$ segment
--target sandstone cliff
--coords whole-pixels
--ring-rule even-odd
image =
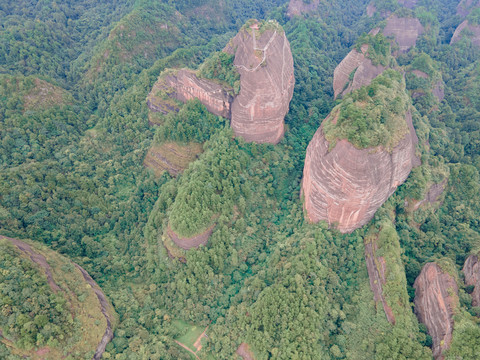
[[[234,64],[240,74],[240,91],[233,101],[232,108],[231,126],[237,136],[242,136],[245,140],[263,143],[277,143],[284,134],[284,118],[289,108],[289,104],[293,95],[294,83],[293,60],[289,43],[281,26],[272,21],[260,23],[253,21],[249,21],[227,46],[224,51],[235,55]]]
[[[463,36],[467,36],[471,41],[474,46],[480,47],[480,25],[470,24],[468,20],[465,20],[458,26],[453,35],[451,39],[450,44],[454,44],[462,39]]]
[[[454,325],[453,317],[457,304],[458,287],[453,277],[444,271],[435,263],[427,263],[423,268],[420,274],[415,281],[414,286],[416,291],[415,296],[415,311],[420,322],[425,324],[433,342],[432,350],[435,359],[444,359],[442,353],[449,348],[452,340],[453,325]]]
[[[329,152],[329,144],[324,135],[322,126],[315,134],[307,149],[302,185],[308,219],[314,223],[324,219],[331,225],[338,224],[338,229],[344,233],[350,232],[364,225],[372,219],[377,210],[407,178],[413,166],[418,165],[418,160],[415,156],[415,147],[417,139],[412,123],[411,113],[407,112],[406,120],[411,130],[390,153],[381,148],[369,149],[357,149],[345,139],[338,141],[335,147]]]
[[[373,65],[372,61],[367,57],[368,45],[363,44],[360,51],[353,49],[340,63],[334,70],[333,86],[334,90],[334,98],[336,98],[340,95],[344,95],[363,86],[369,85],[373,79],[382,73],[385,69],[385,67],[379,64],[377,65]]]
[[[468,286],[474,286],[474,289],[471,295],[472,297],[472,306],[480,306],[480,263],[478,255],[470,255],[465,262],[463,270],[465,277],[465,284]]]
[[[377,210],[408,176],[413,166],[420,165],[414,153],[418,139],[413,128],[410,110],[404,110],[403,114],[391,114],[386,117],[395,123],[387,126],[390,130],[377,130],[383,125],[373,123],[382,111],[387,111],[385,106],[376,105],[379,101],[388,103],[388,98],[404,99],[404,106],[408,107],[406,98],[405,85],[399,84],[396,92],[387,93],[393,89],[382,88],[379,84],[384,80],[379,77],[372,86],[379,87],[378,96],[368,100],[363,99],[360,103],[351,102],[353,93],[331,112],[319,128],[307,148],[302,185],[302,190],[307,218],[314,223],[324,219],[330,225],[337,225],[341,232],[350,232],[362,226],[371,220]],[[371,109],[361,114],[359,119],[369,119],[372,123],[365,123],[366,128],[372,126],[373,130],[360,131],[355,128],[356,121],[344,116],[343,111],[348,114],[361,112],[366,109]],[[356,146],[356,140],[361,145],[365,135],[378,140],[370,142],[371,146]],[[387,141],[387,136],[391,136],[388,143],[382,144],[377,141]],[[385,73],[392,75],[392,69]],[[351,134],[352,140],[346,140]],[[397,72],[396,79],[401,76]]]
[[[386,36],[393,36],[399,48],[400,53],[406,53],[411,48],[415,46],[418,38],[424,31],[424,29],[420,22],[417,18],[410,17],[398,18],[395,14],[390,16],[387,20],[387,24],[383,30],[383,34]]]
[[[312,12],[316,10],[319,4],[320,0],[314,0],[307,3],[302,0],[290,0],[288,7],[287,14],[287,16],[291,18],[291,17],[301,15],[303,14]]]
[[[193,71],[183,69],[181,70],[171,71],[166,74],[162,74],[155,84],[147,98],[147,105],[152,111],[165,113],[178,110],[178,105],[170,99],[175,99],[183,102],[195,98],[199,99],[206,107],[213,114],[227,118],[231,118],[231,105],[233,98],[230,91],[223,86],[213,81],[206,79],[199,79]]]

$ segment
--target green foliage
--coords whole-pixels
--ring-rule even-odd
[[[469,24],[474,25],[480,25],[480,8],[478,7],[477,7],[473,9],[467,17]]]
[[[208,112],[206,108],[198,99],[188,101],[177,113],[170,113],[166,115],[164,124],[157,129],[154,140],[157,144],[170,140],[177,141],[185,143],[190,141],[203,142],[207,141],[217,130],[225,127],[225,119],[214,115]]]
[[[336,140],[346,139],[359,149],[364,148],[382,146],[391,151],[405,135],[408,131],[405,115],[409,106],[409,100],[405,90],[405,83],[400,73],[393,70],[387,70],[381,75],[375,78],[369,86],[363,87],[347,95],[339,105],[333,109],[329,118],[324,122],[323,127],[326,138],[334,147]]]
[[[233,64],[234,56],[226,53],[222,51],[215,53],[208,58],[200,67],[197,76],[209,79],[218,80],[226,84],[233,89],[233,94],[238,94],[240,90],[240,76],[238,72]]]
[[[386,66],[390,63],[391,59],[391,47],[390,42],[380,31],[377,35],[372,35],[364,33],[357,39],[356,44],[356,48],[358,52],[361,52],[361,45],[367,44],[368,46],[367,57],[373,61],[371,62],[375,65],[382,64],[380,65]]]
[[[18,250],[4,240],[0,240],[1,251],[0,256],[0,328],[6,337],[14,341],[16,346],[23,349],[30,349],[35,346],[41,347],[61,339],[67,339],[73,335],[73,327],[71,315],[64,297],[61,293],[54,293],[48,284],[46,278],[41,269],[34,265],[31,260],[21,255]]]
[[[172,229],[181,237],[190,237],[205,231],[214,222],[216,217],[222,213],[233,213],[234,200],[240,196],[241,192],[240,182],[241,166],[237,147],[231,139],[232,135],[231,130],[223,130],[204,144],[205,152],[198,161],[190,165],[181,178],[178,185],[178,192],[169,214],[169,222]]]

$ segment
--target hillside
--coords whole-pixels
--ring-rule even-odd
[[[6,1],[0,3],[0,359],[100,359],[130,360],[253,359],[304,360],[476,359],[480,349],[480,328],[478,259],[480,246],[480,49],[475,39],[479,1],[461,0],[189,0],[41,1]],[[112,334],[108,330],[102,304],[107,305]]]
[[[1,279],[2,287],[0,326],[0,352],[5,358],[11,354],[34,359],[59,359],[67,357],[100,359],[113,335],[113,328],[116,321],[116,315],[111,305],[99,287],[83,268],[60,255],[42,246],[16,239],[0,236],[2,275]],[[88,328],[87,332],[81,330]]]

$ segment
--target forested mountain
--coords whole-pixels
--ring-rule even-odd
[[[8,1],[0,3],[0,308],[0,358],[9,359],[357,359],[478,359],[480,352],[480,90],[479,1],[461,0],[255,0],[130,0]],[[108,320],[101,308],[100,292],[109,308]],[[114,335],[101,338],[109,320]],[[273,140],[262,141],[269,130],[276,133]],[[53,268],[54,287],[44,267]],[[406,138],[409,142],[403,151],[395,150]],[[27,257],[21,243],[34,250]],[[92,286],[85,276],[91,276],[98,285]]]

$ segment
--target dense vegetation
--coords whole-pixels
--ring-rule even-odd
[[[370,43],[373,58],[383,65],[391,50],[383,36],[364,36],[382,20],[381,11],[400,9],[397,1],[374,1],[378,11],[371,19],[364,14],[369,2],[340,0],[319,3],[317,13],[287,18],[287,1],[273,0],[259,1],[245,0],[159,1],[125,1],[3,2],[0,10],[0,234],[41,242],[83,265],[108,294],[120,319],[104,357],[118,359],[190,359],[190,354],[174,342],[186,334],[177,322],[209,328],[200,357],[230,359],[241,342],[248,342],[257,359],[392,359],[429,358],[431,341],[410,310],[414,294],[413,283],[425,262],[447,258],[458,273],[470,251],[478,251],[480,240],[480,143],[479,50],[466,40],[451,47],[449,38],[461,20],[452,1],[419,0],[415,15],[433,25],[417,42],[417,48],[396,60],[407,71],[406,82],[411,95],[420,88],[425,94],[410,102],[401,73],[392,70],[348,96],[339,104],[333,100],[332,78],[335,67],[356,44]],[[225,120],[209,114],[197,100],[188,103],[177,113],[163,116],[157,128],[149,126],[146,97],[161,72],[168,68],[197,68],[208,58],[200,73],[236,85],[230,57],[218,52],[249,18],[273,19],[282,25],[291,45],[295,68],[295,90],[288,115],[286,137],[277,145],[248,144],[233,138]],[[411,109],[422,152],[422,164],[377,213],[372,223],[346,236],[322,224],[306,224],[299,194],[306,147],[320,124],[336,105],[339,116],[333,138],[347,138],[360,147],[383,145],[390,148],[404,131],[405,111]],[[50,294],[44,278],[24,259],[15,257],[12,249],[2,253],[0,264],[17,281],[3,280],[18,305],[14,313],[26,314],[30,321],[12,323],[0,312],[0,329],[16,336],[19,346],[42,346],[52,337],[41,315],[45,315],[55,334],[64,332],[65,318],[50,306],[60,299]],[[141,164],[150,145],[168,141],[205,143],[202,155],[181,175],[174,179],[166,173],[158,178]],[[395,327],[386,320],[382,307],[373,304],[364,255],[364,242],[379,239],[379,252],[389,259],[388,301],[399,315]],[[478,308],[472,307],[470,296],[460,281],[459,309],[450,356],[472,360],[478,352]],[[163,243],[167,226],[187,237],[215,224],[207,246],[178,253],[180,259],[171,259]],[[433,185],[445,182],[446,189],[439,201],[413,209]],[[31,310],[18,286],[46,295]],[[445,101],[429,95],[434,79],[445,81]],[[15,359],[0,340],[0,358]],[[415,78],[410,70],[421,70],[430,78]]]
[[[344,97],[344,101],[334,109],[323,127],[326,139],[330,142],[330,147],[334,146],[337,139],[346,139],[359,149],[371,147],[383,146],[389,150],[393,149],[408,131],[405,115],[409,106],[409,98],[405,91],[405,83],[400,73],[394,70],[387,70],[381,75],[374,79],[369,86],[365,86]]]

